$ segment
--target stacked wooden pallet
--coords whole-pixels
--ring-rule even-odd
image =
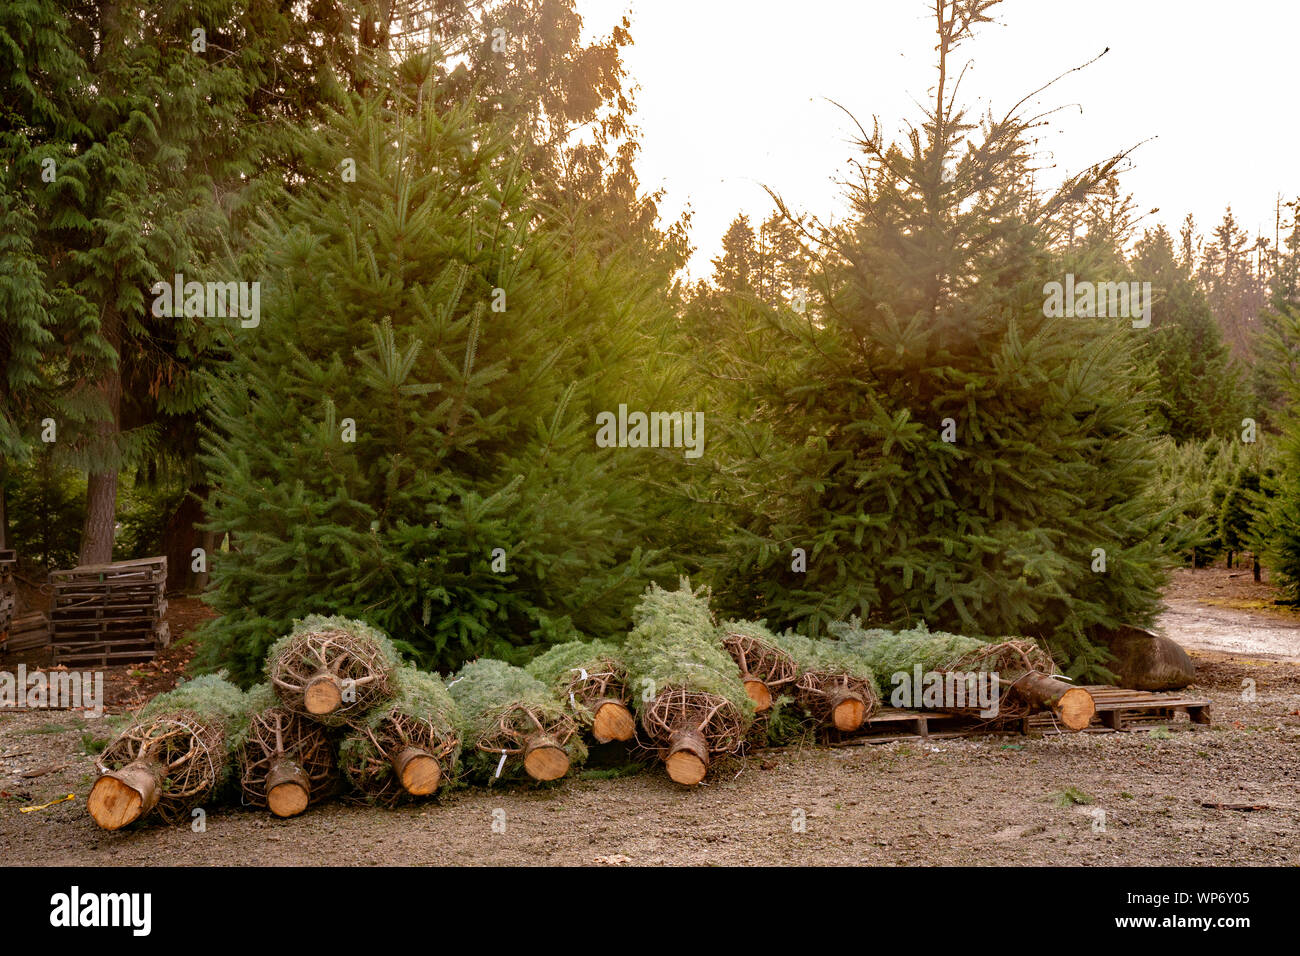
[[[0,660],[8,667],[22,663],[31,666],[45,666],[50,664],[50,621],[44,612],[36,611],[15,616],[9,624],[7,630],[0,630]]]
[[[53,628],[52,644],[55,664],[78,665],[109,665],[151,660],[169,641],[168,625],[163,619],[167,606],[164,596],[167,566],[165,556],[53,571],[49,576],[53,594],[51,617]]]
[[[13,576],[13,570],[16,563],[16,552],[11,549],[0,549],[0,635],[6,631],[16,611],[16,592]]]

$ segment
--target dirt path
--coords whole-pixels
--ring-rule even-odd
[[[1273,604],[1274,592],[1267,582],[1256,583],[1249,572],[1214,568],[1194,571],[1184,570],[1176,572],[1171,586],[1165,593],[1166,612],[1158,619],[1157,628],[1189,650],[1205,650],[1259,659],[1300,662],[1300,613]]]

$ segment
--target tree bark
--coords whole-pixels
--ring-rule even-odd
[[[106,372],[98,387],[110,419],[95,424],[95,440],[98,453],[107,456],[112,465],[112,469],[88,473],[87,507],[79,561],[82,566],[111,563],[115,531],[115,519],[118,478],[115,444],[121,423],[121,318],[114,306],[107,306],[101,319],[101,334],[116,355],[116,361]]]
[[[193,590],[201,587],[200,576],[206,584],[206,574],[200,575],[191,570],[193,559],[192,550],[197,547],[203,547],[210,561],[210,547],[206,539],[210,536],[200,532],[195,526],[205,520],[203,505],[207,492],[205,485],[190,489],[168,521],[163,533],[162,550],[167,559],[168,574],[166,588],[169,593]]]

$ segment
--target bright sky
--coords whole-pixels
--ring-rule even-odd
[[[1189,211],[1207,234],[1230,203],[1241,226],[1273,238],[1275,198],[1292,199],[1300,192],[1300,135],[1296,129],[1295,41],[1300,32],[1300,1],[1277,0],[1004,0],[991,23],[959,50],[960,61],[973,60],[958,99],[975,112],[1005,109],[1056,75],[1111,48],[1099,62],[1064,79],[1026,106],[1044,109],[1065,106],[1041,132],[1052,162],[1072,173],[1144,140],[1122,182],[1142,211],[1160,207],[1145,223],[1163,222],[1174,235]],[[605,35],[623,12],[631,12],[633,47],[625,53],[630,75],[637,84],[643,147],[638,170],[645,188],[666,187],[663,215],[670,220],[689,204],[694,213],[692,274],[707,277],[727,225],[739,210],[760,221],[774,208],[761,186],[769,185],[794,207],[824,217],[841,215],[839,180],[846,172],[852,122],[826,99],[842,102],[869,129],[873,113],[890,135],[920,116],[916,103],[928,99],[933,79],[933,18],[926,0],[575,0],[587,31]]]

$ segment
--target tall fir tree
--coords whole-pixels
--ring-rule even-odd
[[[205,459],[215,485],[210,502],[213,526],[233,532],[233,549],[214,560],[212,602],[223,614],[204,632],[201,662],[251,680],[269,641],[305,612],[347,613],[388,631],[427,666],[449,668],[481,654],[523,660],[526,646],[626,628],[627,611],[655,564],[642,545],[653,499],[638,494],[638,457],[594,446],[594,414],[640,378],[644,351],[665,315],[659,291],[620,264],[615,275],[592,276],[583,233],[564,228],[521,166],[510,128],[476,121],[473,104],[440,109],[435,76],[416,98],[408,98],[377,73],[369,94],[333,116],[303,147],[314,172],[262,236],[268,260],[263,327],[242,340],[216,387],[213,430]],[[355,159],[355,182],[341,180],[338,173],[347,158]]]
[[[1153,298],[1151,334],[1145,342],[1147,354],[1155,369],[1156,387],[1160,397],[1157,426],[1178,441],[1203,440],[1213,435],[1223,436],[1236,435],[1243,417],[1249,409],[1249,391],[1241,367],[1234,362],[1206,297],[1186,265],[1179,262],[1170,236],[1163,226],[1144,234],[1135,249],[1129,265],[1134,280],[1151,283]]]
[[[878,128],[860,133],[862,179],[850,189],[853,219],[827,231],[818,281],[823,319],[785,316],[787,364],[751,365],[756,457],[734,463],[737,530],[730,559],[717,568],[715,586],[723,607],[816,632],[854,613],[889,626],[917,623],[975,635],[1027,634],[1047,640],[1075,675],[1104,675],[1107,655],[1093,639],[1101,629],[1153,620],[1170,543],[1161,533],[1166,508],[1150,496],[1149,382],[1137,363],[1138,331],[1127,318],[1055,317],[1045,304],[1048,282],[1075,276],[1107,279],[1108,262],[1069,246],[1070,228],[1082,204],[1103,191],[1120,157],[1068,179],[1056,192],[1043,193],[1034,186],[1031,130],[1037,121],[1013,111],[978,126],[953,104],[954,52],[992,12],[994,0],[934,0],[939,76],[924,122],[899,145],[886,144]]]

